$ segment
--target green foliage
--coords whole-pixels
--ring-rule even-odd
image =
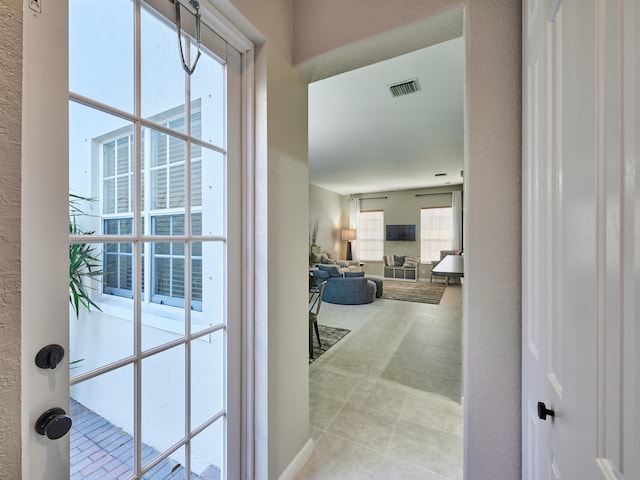
[[[69,245],[69,296],[70,302],[77,316],[81,305],[90,312],[92,307],[101,310],[99,306],[92,301],[90,294],[89,280],[102,277],[101,261],[96,252],[94,245],[85,243],[78,243]],[[81,206],[93,200],[91,199],[70,193],[69,198],[69,235],[89,235],[95,233],[91,231],[83,231],[77,221],[77,216],[88,215]]]

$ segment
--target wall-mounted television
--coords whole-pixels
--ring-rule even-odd
[[[416,224],[410,224],[394,225],[386,224],[386,241],[416,241]]]

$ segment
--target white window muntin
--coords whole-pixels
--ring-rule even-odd
[[[239,287],[242,282],[239,274],[240,260],[240,214],[243,210],[240,201],[243,197],[242,180],[240,174],[241,165],[239,161],[242,157],[241,145],[243,138],[239,129],[244,123],[239,115],[242,110],[241,94],[247,86],[241,87],[241,76],[242,54],[230,48],[225,53],[226,43],[223,49],[215,48],[219,58],[226,58],[230,66],[232,85],[228,90],[227,98],[232,106],[229,113],[229,123],[234,125],[229,134],[230,144],[229,153],[221,146],[208,146],[211,151],[220,153],[227,161],[223,170],[231,173],[226,177],[232,179],[229,191],[223,190],[224,210],[229,212],[222,221],[226,226],[228,220],[228,227],[223,230],[210,231],[200,238],[211,246],[215,245],[220,251],[223,262],[218,264],[223,266],[223,276],[230,285],[229,289],[224,288],[225,305],[220,308],[225,312],[223,324],[199,330],[197,335],[206,335],[223,327],[226,346],[224,351],[239,352],[239,325],[237,320],[241,317]],[[229,372],[226,377],[232,388],[225,389],[227,398],[226,405],[231,405],[233,411],[221,411],[220,415],[233,420],[224,422],[232,427],[226,433],[230,438],[230,445],[240,444],[238,408],[240,397],[237,389],[239,368],[233,363],[228,365]],[[135,123],[135,128],[138,136],[142,127],[158,127],[153,122],[106,106],[90,99],[70,92],[71,101],[83,104],[93,109],[116,115]],[[99,235],[83,238],[77,235],[71,237],[71,241],[91,243],[132,241],[137,243],[136,248],[137,254],[140,255],[140,247],[144,241],[163,241],[168,239],[141,236],[144,223],[137,223],[136,233],[132,236],[114,237]],[[232,476],[239,476],[237,469],[240,463],[239,450],[231,447],[224,452],[228,462],[223,462],[223,476],[229,467]],[[129,358],[117,364],[112,364],[87,374],[72,379],[72,386],[85,381],[129,363]],[[173,13],[173,6],[168,2],[158,2],[150,0],[150,4],[158,8],[170,19]],[[231,31],[237,45],[251,44],[240,36],[227,26],[223,31]],[[134,201],[134,217],[139,218],[141,211],[141,202]],[[170,238],[170,241],[186,241],[189,249],[189,236]],[[207,146],[207,143],[198,139],[191,139],[189,143]],[[203,18],[214,18],[211,12],[203,9]],[[135,315],[137,320],[140,316],[140,307],[138,302]],[[178,137],[187,138],[179,133],[167,132]],[[189,320],[190,314],[186,313],[186,325],[190,325]],[[214,25],[225,27],[226,23],[222,21]],[[191,212],[189,206],[186,210],[187,220]],[[136,2],[138,16],[141,2]],[[134,175],[139,175],[140,169],[136,167]],[[139,177],[134,183],[140,186]],[[184,25],[185,30],[189,31],[188,25]],[[140,151],[136,149],[136,155],[140,155]],[[250,109],[246,108],[247,114],[250,114]],[[228,323],[226,318],[234,319]],[[220,41],[217,46],[224,41],[218,37]],[[216,421],[217,416],[209,421]],[[189,458],[185,466],[189,466]],[[136,164],[140,165],[139,157]],[[140,191],[135,192],[139,197]],[[168,12],[163,11],[170,7]],[[186,168],[190,167],[189,161]],[[227,235],[233,237],[228,239]]]

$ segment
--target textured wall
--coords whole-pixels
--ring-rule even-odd
[[[22,65],[22,2],[18,0],[0,0],[0,218],[0,363],[2,367],[0,371],[0,429],[0,478],[20,479],[20,394],[21,388],[20,355],[20,230],[21,192],[20,188],[21,170],[21,114],[22,92],[21,87]]]
[[[463,0],[396,0],[392,1],[352,0],[347,1],[341,0],[295,0],[294,19],[294,28],[297,33],[296,40],[302,35],[306,39],[302,42],[296,41],[294,53],[294,63],[297,65],[348,45],[356,44],[364,39],[370,40],[380,34],[398,28],[406,29],[408,25],[415,23],[419,20],[429,18],[451,9],[452,5],[463,5]],[[418,37],[429,34],[429,32],[413,32]],[[453,26],[460,33],[460,28]],[[403,42],[407,44],[407,37]]]
[[[256,246],[255,259],[256,290],[255,307],[255,408],[256,428],[255,461],[257,479],[278,479],[310,440],[308,390],[308,348],[302,339],[307,338],[308,324],[299,320],[307,316],[308,274],[308,221],[307,86],[292,66],[292,0],[232,0],[233,4],[259,32],[265,41],[257,51],[255,65],[256,85],[255,236]]]
[[[301,0],[295,2],[294,17],[294,64],[304,78],[312,82],[411,52],[445,41],[461,37],[463,28],[463,2],[459,0],[416,1],[406,0],[395,2],[361,0],[345,2],[329,0],[320,2]]]
[[[466,280],[464,322],[465,478],[475,480],[512,479],[521,478],[521,418],[520,414],[521,354],[521,316],[520,309],[521,287],[521,3],[508,0],[472,0],[466,7],[466,28],[467,124],[465,170],[465,276]]]

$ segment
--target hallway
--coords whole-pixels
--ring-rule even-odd
[[[398,479],[453,480],[462,478],[462,407],[461,403],[462,379],[462,289],[458,284],[447,288],[439,305],[432,305],[380,299],[371,304],[358,306],[323,304],[319,319],[320,324],[351,329],[349,334],[310,366],[310,413],[314,452],[297,476],[296,480],[337,479]]]

